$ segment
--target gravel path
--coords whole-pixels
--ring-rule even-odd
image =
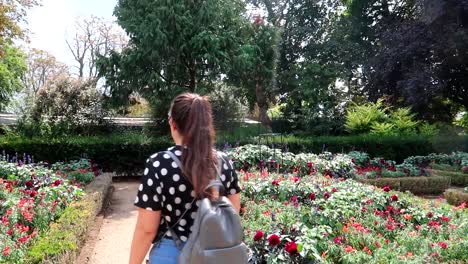
[[[131,243],[132,238],[137,216],[137,209],[133,205],[136,193],[139,185],[139,181],[129,181],[125,182],[113,182],[114,191],[110,202],[110,206],[104,215],[102,220],[102,224],[96,224],[101,227],[96,228],[96,233],[99,232],[96,237],[90,237],[82,252],[79,260],[80,264],[84,263],[91,264],[123,264],[128,263]],[[98,217],[97,222],[100,222]]]

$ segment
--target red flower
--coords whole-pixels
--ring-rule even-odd
[[[290,199],[291,202],[297,202],[298,201],[296,196],[292,196]]]
[[[391,190],[389,186],[384,186],[383,189],[383,191],[388,192]]]
[[[55,180],[54,183],[55,186],[59,186],[61,184],[61,180]]]
[[[316,194],[315,193],[311,193],[309,196],[309,199],[314,200],[315,200],[316,196]]]
[[[327,192],[324,193],[324,198],[327,199],[330,197],[330,194]]]
[[[25,185],[28,187],[32,187],[33,186],[33,182],[31,180],[27,180],[29,181],[26,181]]]
[[[336,237],[333,239],[336,244],[341,244],[342,242],[342,238],[340,237]]]
[[[391,198],[392,201],[398,201],[398,197],[395,193],[395,195],[392,195]]]
[[[262,231],[257,230],[255,235],[254,236],[254,241],[258,241],[263,238],[264,234]]]
[[[332,190],[332,192],[338,192],[338,189],[334,187]]]
[[[433,213],[432,212],[428,212],[427,215],[428,218],[432,218],[433,217]]]
[[[294,255],[298,253],[298,251],[297,244],[293,241],[286,243],[285,248],[285,249],[290,255]]]
[[[268,241],[271,246],[277,246],[280,242],[280,237],[278,235],[274,234],[273,234],[268,237]]]
[[[376,240],[375,245],[376,247],[380,248],[381,246],[379,242],[377,241]]]
[[[431,221],[427,224],[432,227],[436,226],[440,226],[440,223],[436,221]]]
[[[444,242],[439,242],[438,245],[444,249],[446,249],[448,246],[448,244]]]
[[[273,180],[272,185],[274,186],[278,186],[279,184],[279,180],[275,179],[277,180]]]
[[[3,256],[8,256],[10,251],[11,246],[10,248],[10,246],[6,246],[3,250]]]
[[[439,219],[444,222],[449,222],[450,219],[447,217],[440,217]]]

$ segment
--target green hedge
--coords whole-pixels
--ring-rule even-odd
[[[278,136],[270,139],[265,139],[260,142],[265,143],[288,146],[289,151],[296,153],[304,152],[307,153],[319,153],[324,150],[334,153],[346,153],[352,151],[360,151],[368,153],[372,157],[381,157],[401,163],[406,158],[412,156],[423,156],[432,153],[450,153],[454,151],[461,151],[468,152],[468,136],[444,137],[439,137],[433,138],[421,136],[401,137],[403,136],[364,136],[321,137],[316,137],[302,138],[289,136],[283,138]],[[241,140],[240,144],[252,143],[252,140]]]
[[[449,189],[445,191],[444,196],[448,203],[452,205],[458,206],[462,203],[468,203],[468,192],[463,191],[465,190],[455,189]]]
[[[51,224],[50,229],[35,240],[29,250],[25,259],[25,263],[37,264],[41,263],[60,264],[75,263],[80,250],[86,239],[89,229],[94,221],[96,216],[101,210],[112,181],[111,175],[105,174],[98,177],[86,187],[85,191],[86,195],[80,200],[71,204],[64,212],[56,222]]]
[[[51,162],[66,161],[83,157],[89,158],[99,165],[106,172],[112,172],[123,173],[129,175],[139,175],[142,171],[145,160],[154,152],[168,148],[172,143],[168,138],[148,139],[141,137],[112,136],[108,137],[83,137],[67,138],[50,140],[37,138],[29,139],[25,139],[15,138],[11,139],[5,138],[0,140],[0,150],[4,150],[11,154],[16,152],[20,155],[26,154],[33,155],[35,161],[47,161]]]
[[[446,177],[426,177],[422,176],[420,177],[413,177],[391,178],[366,179],[358,180],[358,181],[376,186],[382,188],[385,186],[390,186],[391,189],[401,191],[409,191],[414,194],[431,194],[435,195],[443,193],[449,186],[450,180]]]
[[[4,150],[8,153],[25,153],[34,155],[35,160],[47,160],[51,162],[62,161],[79,158],[86,154],[86,156],[102,166],[105,171],[113,171],[128,175],[139,175],[147,157],[157,151],[165,149],[173,144],[170,137],[147,138],[142,134],[112,135],[106,137],[75,137],[56,139],[46,139],[36,138],[28,139],[4,137],[0,138],[0,151]],[[295,153],[305,152],[312,153],[319,153],[324,150],[332,152],[347,152],[355,150],[367,152],[372,157],[381,157],[399,162],[410,156],[425,155],[434,152],[441,152],[450,153],[456,150],[468,152],[468,137],[437,138],[417,137],[386,137],[364,136],[329,137],[318,137],[302,138],[290,136],[284,137],[278,137],[260,140],[256,138],[243,138],[239,140],[231,139],[230,145],[259,144],[266,144],[270,146],[281,147]],[[222,148],[225,143],[220,139],[217,146]],[[447,144],[440,145],[440,139]]]
[[[452,171],[432,170],[430,171],[431,175],[437,176],[446,177],[450,178],[451,184],[451,185],[463,187],[468,186],[468,174],[466,173]]]

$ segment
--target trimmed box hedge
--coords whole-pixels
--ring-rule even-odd
[[[468,203],[468,192],[466,192],[462,189],[449,189],[445,191],[444,196],[447,202],[448,203],[452,205],[458,206],[462,203]]]
[[[385,186],[390,186],[391,189],[401,191],[409,191],[414,194],[431,194],[435,195],[443,193],[449,186],[450,179],[446,177],[438,177],[434,176],[430,177],[420,176],[422,177],[412,177],[390,178],[364,179],[357,180],[359,181],[368,184],[370,184],[382,188]]]
[[[453,171],[431,170],[430,173],[435,176],[448,177],[449,179],[450,177],[451,185],[457,186],[464,187],[468,185],[468,174],[466,173],[459,172]]]
[[[169,135],[151,139],[141,134],[118,135],[83,137],[72,137],[56,139],[33,138],[29,139],[5,137],[0,137],[0,151],[4,150],[8,153],[29,154],[34,156],[36,160],[47,160],[51,162],[64,161],[84,157],[90,158],[102,166],[103,170],[107,172],[115,172],[119,175],[134,176],[140,176],[145,160],[153,153],[167,148],[174,144]],[[320,153],[325,150],[335,153],[344,153],[355,150],[367,152],[371,157],[381,157],[399,162],[410,156],[425,155],[434,152],[441,152],[450,153],[455,150],[468,151],[468,136],[449,137],[451,143],[441,148],[438,138],[418,137],[347,136],[339,137],[314,137],[304,138],[289,136],[283,137],[277,136],[265,141],[253,138],[231,139],[230,145],[259,144],[265,144],[286,150],[295,153]],[[219,141],[217,146],[221,149],[226,142]]]
[[[89,229],[94,221],[96,216],[102,209],[103,205],[112,183],[112,178],[110,174],[104,174],[99,176],[85,188],[85,195],[82,199],[71,204],[64,212],[56,222],[52,223],[49,230],[45,233],[40,235],[33,243],[26,256],[25,263],[38,264],[61,264],[76,263],[76,259],[86,239]]]

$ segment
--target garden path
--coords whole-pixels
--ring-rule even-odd
[[[101,219],[102,224],[98,224],[95,232],[96,236],[90,238],[83,249],[79,259],[79,264],[123,264],[128,263],[131,243],[134,229],[137,217],[137,210],[133,204],[139,183],[136,179],[132,181],[113,182],[114,189],[109,206]],[[98,217],[97,222],[101,220]]]

